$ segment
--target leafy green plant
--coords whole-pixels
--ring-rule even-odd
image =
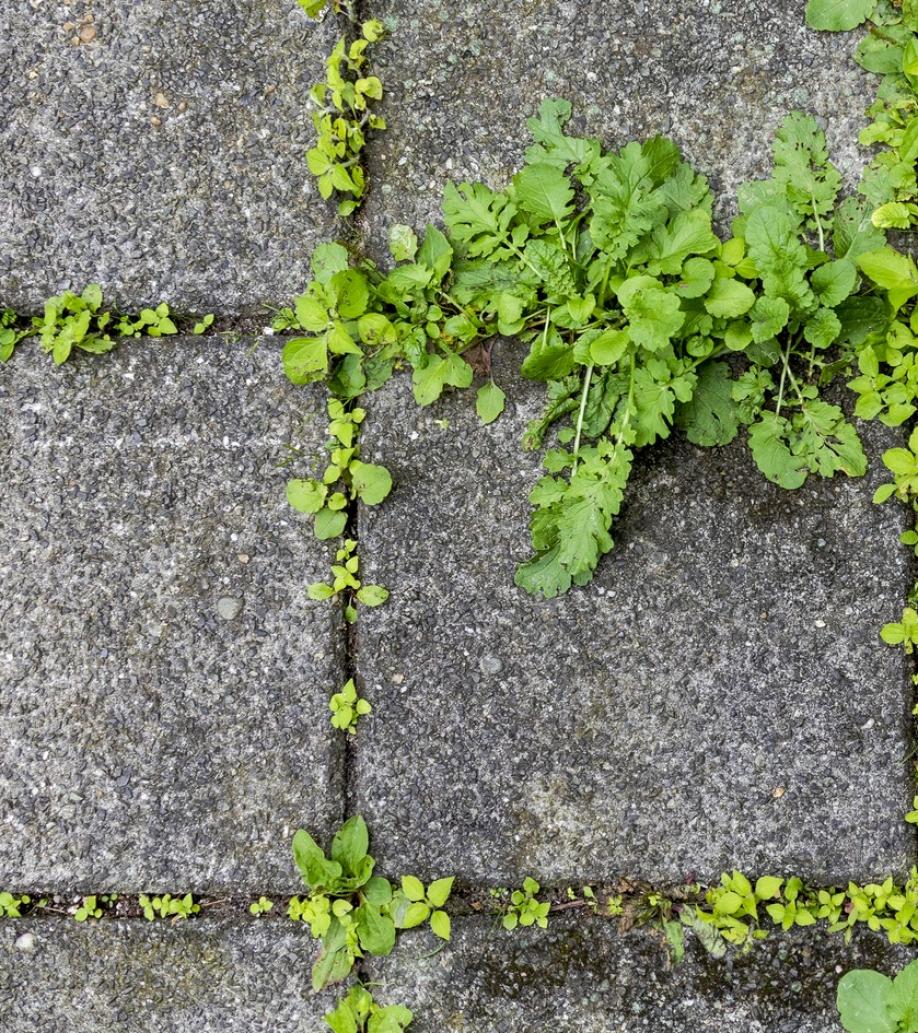
[[[523,883],[522,889],[514,890],[510,896],[510,901],[502,920],[503,929],[511,931],[518,926],[527,927],[535,925],[543,929],[547,927],[550,908],[550,901],[539,901],[536,896],[540,890],[540,884],[534,879],[528,876]]]
[[[192,331],[194,335],[199,336],[205,334],[209,328],[213,325],[215,318],[214,314],[210,313],[205,315],[198,321],[195,324]]]
[[[364,585],[358,576],[359,572],[359,559],[355,552],[358,543],[351,539],[346,539],[336,553],[336,563],[331,566],[332,579],[331,583],[319,582],[311,584],[308,589],[308,596],[315,601],[327,600],[343,596],[344,602],[343,613],[348,624],[356,622],[358,614],[356,603],[372,607],[381,606],[389,597],[388,589],[378,585]]]
[[[393,226],[388,243],[396,266],[384,274],[367,260],[352,269],[344,247],[324,244],[313,254],[313,280],[294,308],[279,312],[274,328],[309,330],[285,348],[286,374],[298,384],[322,378],[344,403],[383,385],[398,364],[411,365],[415,400],[429,406],[447,387],[470,387],[474,371],[461,354],[501,333],[529,346],[521,372],[548,385],[545,415],[531,424],[525,442],[539,448],[553,429],[556,440],[545,456],[546,474],[531,493],[534,558],[519,569],[516,582],[529,591],[551,597],[590,580],[599,558],[613,547],[611,528],[622,502],[637,450],[668,436],[677,424],[696,445],[726,445],[745,426],[754,459],[767,477],[787,488],[799,488],[810,475],[863,475],[867,461],[854,427],[821,391],[851,363],[866,340],[873,346],[891,318],[883,300],[854,297],[861,280],[860,258],[881,248],[885,238],[854,200],[837,204],[840,175],[828,160],[823,133],[808,115],[790,115],[775,137],[773,177],[744,187],[732,237],[723,243],[711,229],[712,198],[706,182],[684,163],[675,144],[660,137],[606,154],[597,140],[571,137],[564,132],[571,106],[547,100],[529,125],[535,140],[524,167],[503,192],[478,184],[446,185],[443,214],[450,236],[428,225],[421,243],[409,227]],[[503,391],[489,381],[480,389],[477,408],[484,422],[496,418],[504,403]]]
[[[175,921],[189,918],[193,915],[199,913],[201,909],[200,905],[194,901],[191,893],[173,897],[170,893],[151,897],[145,894],[141,894],[138,899],[144,918],[150,921],[160,918],[171,918]]]
[[[913,961],[892,979],[874,970],[854,970],[846,973],[840,981],[837,992],[837,1004],[843,1028],[850,1033],[918,1033],[918,961]]]
[[[334,727],[352,735],[356,734],[358,718],[372,713],[372,708],[368,701],[358,696],[356,687],[353,678],[348,680],[339,692],[332,695],[330,700],[331,722]]]
[[[347,508],[350,500],[359,499],[367,506],[377,505],[387,497],[392,487],[391,475],[385,467],[359,460],[358,430],[367,415],[363,408],[346,408],[344,403],[332,397],[327,406],[330,419],[328,427],[330,460],[321,478],[291,479],[287,485],[287,500],[298,512],[314,515],[314,534],[321,540],[338,537],[344,532],[348,518]]]
[[[382,23],[372,18],[362,24],[357,39],[340,38],[326,61],[326,79],[312,87],[311,97],[316,106],[312,118],[317,137],[316,143],[307,153],[308,168],[316,179],[320,195],[327,200],[335,193],[346,195],[338,204],[339,215],[348,216],[359,206],[366,188],[365,173],[360,161],[368,130],[383,130],[386,126],[385,120],[371,111],[371,105],[382,98],[383,88],[378,76],[367,74],[367,48],[385,34]],[[308,13],[317,13],[325,4],[304,4]]]
[[[406,875],[401,878],[400,888],[394,891],[389,909],[397,929],[408,929],[417,927],[429,922],[431,931],[439,938],[448,941],[451,935],[451,920],[444,908],[451,894],[454,878],[450,877],[436,880],[426,887],[416,876]]]
[[[403,1005],[378,1006],[370,993],[363,986],[354,986],[334,1010],[325,1015],[325,1021],[335,1033],[401,1033],[409,1026],[413,1019],[413,1013]]]
[[[291,918],[308,924],[313,937],[321,941],[322,949],[313,969],[312,982],[316,990],[346,978],[357,959],[365,954],[386,955],[394,948],[396,930],[410,928],[430,919],[433,931],[439,936],[449,939],[449,920],[435,919],[431,908],[441,909],[448,898],[453,879],[438,880],[425,890],[422,885],[419,900],[411,900],[410,894],[416,895],[418,881],[407,877],[396,892],[388,880],[374,874],[375,860],[368,854],[369,836],[363,817],[355,816],[348,820],[334,836],[328,857],[305,830],[298,830],[293,841],[294,859],[309,892],[308,898],[291,898],[287,913]],[[418,907],[428,909],[421,919]]]
[[[0,917],[13,918],[18,918],[22,917],[23,909],[27,908],[31,903],[31,899],[29,895],[23,894],[19,896],[3,890],[0,894]]]
[[[735,871],[721,875],[720,885],[706,890],[705,902],[709,910],[699,906],[694,909],[694,917],[701,922],[713,926],[724,940],[733,945],[746,945],[767,935],[766,930],[761,929],[759,906],[762,902],[775,899],[779,894],[783,880],[769,876],[759,877],[754,886],[742,872]]]
[[[105,909],[112,907],[118,900],[117,894],[107,894],[105,895],[94,895],[84,896],[81,903],[74,912],[73,917],[76,922],[84,922],[90,919],[98,920],[103,916]]]
[[[177,328],[170,315],[169,305],[162,303],[155,308],[144,308],[137,316],[123,315],[117,316],[103,308],[103,295],[99,284],[90,284],[79,295],[69,290],[49,299],[44,304],[42,315],[25,320],[9,309],[0,312],[0,362],[10,359],[17,345],[28,338],[37,337],[43,351],[50,354],[55,364],[60,365],[67,361],[75,350],[96,354],[107,353],[115,347],[118,337],[160,336],[177,334]]]
[[[249,912],[254,916],[258,916],[270,912],[273,908],[273,902],[264,896],[260,896],[258,900],[252,902],[249,906]]]

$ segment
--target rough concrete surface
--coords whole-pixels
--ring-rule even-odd
[[[387,88],[382,108],[390,127],[371,143],[369,167],[374,184],[366,206],[369,239],[375,256],[385,253],[386,226],[395,223],[419,224],[438,217],[445,180],[473,179],[501,187],[518,168],[530,140],[524,123],[546,97],[559,96],[573,103],[576,132],[599,137],[614,147],[658,133],[672,136],[699,170],[712,178],[721,214],[731,211],[737,183],[767,170],[771,135],[789,109],[803,108],[825,120],[834,156],[852,184],[864,157],[856,142],[864,110],[877,84],[850,60],[855,41],[851,34],[816,33],[804,27],[804,0],[775,4],[755,4],[740,0],[660,0],[402,0],[379,0],[372,8],[392,33],[374,52],[374,66]]]
[[[28,345],[0,373],[0,516],[4,545],[0,553],[0,675],[4,728],[0,752],[0,886],[11,889],[268,891],[298,887],[289,855],[290,836],[300,822],[323,834],[341,819],[340,744],[328,725],[327,693],[340,683],[340,629],[329,608],[308,603],[304,586],[325,572],[329,552],[284,499],[288,443],[305,451],[291,469],[304,471],[323,440],[321,393],[292,387],[283,376],[275,344],[210,338],[127,342],[109,356],[77,358],[61,369]]]
[[[553,916],[547,930],[517,930],[509,935],[487,918],[457,919],[449,947],[432,957],[421,939],[404,937],[391,958],[367,965],[371,977],[385,982],[377,997],[387,1003],[404,1003],[415,1012],[411,1033],[742,1033],[840,1033],[834,1003],[839,974],[853,967],[875,967],[892,975],[911,957],[907,949],[890,947],[876,937],[860,936],[849,946],[821,930],[795,933],[761,942],[747,955],[733,955],[722,961],[712,960],[689,934],[685,961],[677,967],[669,967],[658,931],[637,930],[622,936],[608,920]]]
[[[80,289],[88,282],[100,282],[110,300],[123,309],[166,300],[178,310],[255,313],[264,301],[285,302],[305,285],[312,246],[337,232],[333,206],[321,200],[306,166],[305,153],[313,139],[307,91],[320,78],[338,26],[312,22],[295,0],[111,0],[105,1],[5,0],[0,7],[0,58],[4,87],[0,92],[0,306],[39,311],[45,298],[65,287]]]
[[[0,1027],[7,1033],[188,1033],[317,1033],[326,1026],[321,1018],[334,1002],[334,992],[312,995],[308,975],[315,953],[306,928],[283,920],[236,921],[200,917],[184,922],[105,921],[80,925],[68,920],[4,921],[0,930]]]
[[[519,449],[525,422],[539,412],[542,389],[516,376],[519,356],[509,347],[500,351],[495,376],[510,398],[509,411],[489,428],[478,424],[470,392],[418,410],[404,378],[377,394],[364,433],[364,450],[393,473],[395,487],[385,505],[361,513],[360,538],[367,579],[393,589],[389,605],[360,617],[357,666],[375,711],[362,728],[355,768],[356,802],[374,833],[374,852],[390,868],[491,883],[518,883],[527,872],[551,882],[624,876],[667,882],[712,878],[732,866],[828,881],[906,871],[913,856],[913,832],[901,819],[912,797],[906,760],[911,686],[901,655],[879,641],[879,625],[899,613],[910,578],[906,551],[895,546],[901,513],[871,504],[872,487],[883,477],[876,434],[866,435],[874,466],[866,480],[812,481],[793,494],[766,483],[740,441],[727,449],[698,450],[678,438],[640,453],[612,552],[591,585],[549,602],[531,598],[513,585],[515,565],[529,556],[527,493],[538,477],[538,457]]]

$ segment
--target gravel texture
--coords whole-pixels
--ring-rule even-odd
[[[890,947],[878,938],[860,937],[850,946],[820,930],[769,939],[744,956],[735,954],[719,962],[708,957],[689,933],[685,962],[670,968],[658,931],[636,930],[622,937],[609,920],[551,917],[548,930],[528,929],[506,933],[487,918],[457,919],[451,944],[433,957],[418,939],[403,938],[391,959],[369,964],[371,977],[385,979],[385,989],[376,995],[387,1003],[404,1003],[416,1013],[411,1033],[721,1033],[841,1033],[833,1000],[840,973],[854,967],[877,967],[891,974],[912,958],[907,949]]]
[[[374,52],[374,65],[387,90],[382,108],[390,127],[370,147],[370,170],[374,184],[366,208],[369,243],[374,256],[385,253],[386,226],[395,223],[419,224],[438,217],[445,180],[473,179],[502,187],[519,166],[529,141],[524,119],[535,114],[542,99],[556,95],[573,103],[576,131],[601,137],[608,146],[621,147],[629,140],[661,133],[672,136],[699,170],[712,177],[721,215],[731,210],[737,183],[766,172],[771,135],[789,109],[803,108],[826,120],[833,153],[852,184],[863,159],[856,142],[863,111],[877,84],[854,64],[852,34],[818,34],[804,27],[804,0],[775,4],[752,4],[744,0],[656,0],[377,0],[372,9],[392,31]]]
[[[324,833],[340,820],[342,750],[328,723],[327,694],[342,681],[341,630],[330,609],[307,602],[304,586],[325,573],[329,552],[284,499],[288,443],[305,451],[292,469],[304,471],[323,440],[321,392],[294,388],[283,377],[275,344],[210,338],[128,342],[106,357],[80,357],[58,369],[35,348],[25,348],[1,371],[0,521],[5,545],[0,552],[0,682],[5,727],[0,748],[0,886],[25,889],[269,891],[296,888],[288,841],[299,823]]]
[[[538,475],[538,457],[519,448],[525,423],[540,410],[541,388],[514,375],[520,357],[510,348],[499,351],[495,375],[511,399],[507,413],[489,428],[478,425],[471,396],[455,394],[427,410],[418,410],[403,379],[376,395],[364,436],[365,449],[391,468],[396,487],[384,506],[362,513],[360,535],[367,579],[392,588],[390,604],[360,618],[357,661],[374,717],[362,727],[355,769],[356,803],[371,825],[376,853],[390,869],[504,884],[534,873],[544,882],[634,876],[660,883],[712,878],[734,866],[831,882],[905,871],[913,860],[914,832],[901,820],[912,796],[907,767],[910,681],[900,654],[879,642],[878,626],[898,613],[911,578],[906,551],[896,545],[901,513],[871,504],[872,488],[883,476],[876,459],[866,480],[815,481],[792,493],[767,484],[741,442],[722,450],[700,450],[677,439],[640,454],[616,541],[592,585],[546,603],[513,587],[514,565],[528,556],[528,492]],[[867,449],[876,457],[881,445],[871,432]]]
[[[5,1033],[281,1033],[317,1033],[326,1026],[321,1017],[334,1004],[334,992],[312,996],[308,974],[314,955],[307,928],[279,919],[233,920],[198,917],[184,922],[105,921],[80,925],[68,920],[4,921],[0,933],[0,1025]]]
[[[294,0],[72,0],[5,0],[0,6],[0,58],[4,87],[0,92],[0,306],[39,311],[46,296],[99,281],[110,300],[124,309],[165,299],[177,309],[228,314],[257,312],[264,301],[284,302],[303,289],[312,247],[338,231],[334,206],[319,199],[304,156],[313,140],[307,91],[324,73],[324,59],[338,28],[332,21],[317,27]]]

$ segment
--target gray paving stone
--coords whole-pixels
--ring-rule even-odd
[[[323,832],[338,823],[343,806],[340,746],[328,725],[327,692],[341,683],[341,630],[328,609],[308,603],[304,585],[325,573],[329,550],[314,538],[284,499],[288,443],[313,454],[323,441],[322,397],[286,383],[276,344],[212,339],[129,342],[108,356],[79,358],[58,370],[36,349],[24,350],[0,371],[0,520],[4,544],[0,554],[0,687],[4,725],[0,756],[0,881],[5,887],[109,890],[282,891],[298,887],[289,858],[289,839],[299,822]]]
[[[416,1014],[411,1033],[440,1033],[445,1030],[472,1033],[724,1033],[841,1033],[834,1002],[839,974],[856,967],[876,967],[892,975],[913,957],[905,948],[893,948],[874,937],[860,937],[850,947],[821,930],[766,940],[750,953],[714,961],[689,935],[685,962],[670,969],[657,932],[639,929],[622,937],[608,920],[560,918],[552,917],[547,930],[517,930],[510,935],[483,917],[455,920],[452,943],[432,957],[418,940],[402,939],[392,958],[367,965],[371,978],[385,980],[385,989],[373,991],[379,1001],[405,1003]]]
[[[865,480],[813,481],[792,493],[767,484],[741,442],[722,450],[698,450],[678,438],[640,454],[612,554],[605,558],[592,585],[547,603],[513,587],[515,565],[529,556],[527,495],[538,475],[538,456],[520,451],[526,421],[540,412],[541,389],[513,375],[520,358],[511,347],[498,352],[497,377],[510,398],[509,411],[488,429],[477,424],[472,397],[455,395],[424,411],[417,408],[403,379],[373,397],[364,449],[391,469],[396,487],[384,506],[362,513],[360,535],[366,577],[393,590],[390,604],[360,617],[357,665],[375,712],[361,729],[356,768],[356,803],[374,831],[374,852],[389,870],[459,876],[476,882],[507,884],[530,872],[552,883],[626,875],[661,882],[713,878],[725,868],[799,873],[816,882],[905,871],[913,860],[913,832],[901,819],[912,797],[907,768],[910,685],[905,663],[877,637],[880,624],[900,612],[910,579],[906,551],[896,546],[901,514],[870,503],[873,486],[884,477],[877,461]],[[867,449],[876,457],[881,444],[871,431]]]
[[[657,133],[672,135],[698,169],[711,177],[722,213],[730,209],[737,183],[766,170],[772,132],[791,108],[804,108],[826,119],[833,153],[852,181],[863,160],[855,139],[877,83],[849,59],[855,45],[851,34],[818,34],[804,27],[804,3],[752,4],[739,0],[633,2],[629,0],[378,0],[373,11],[390,26],[391,36],[374,50],[374,63],[387,91],[382,108],[390,127],[370,147],[370,167],[374,184],[365,209],[373,254],[385,255],[385,228],[392,223],[420,224],[439,215],[444,181],[467,178],[502,186],[517,169],[530,142],[524,123],[545,97],[560,96],[573,102],[576,130],[616,146]]]
[[[304,160],[313,137],[308,101],[308,88],[321,77],[336,28],[331,22],[317,28],[294,0],[109,0],[105,4],[46,0],[4,0],[0,16],[0,305],[39,311],[45,298],[68,286],[78,290],[95,280],[121,308],[166,300],[181,310],[256,313],[264,301],[285,302],[305,285],[312,246],[337,232],[333,209],[319,198]],[[73,44],[81,16],[94,15],[92,42]]]
[[[86,925],[50,919],[3,923],[0,933],[0,1025],[6,1033],[316,1033],[325,1027],[322,1016],[334,1004],[334,992],[312,995],[309,973],[314,954],[307,930],[284,920],[234,921],[201,917],[174,925],[166,922],[107,921]]]

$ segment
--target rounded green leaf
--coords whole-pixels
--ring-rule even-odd
[[[476,411],[482,423],[487,425],[495,421],[503,411],[505,406],[505,394],[501,388],[491,380],[478,389],[476,400]]]
[[[401,886],[403,891],[408,899],[413,902],[424,901],[425,893],[423,884],[416,876],[405,875],[401,879]]]
[[[450,940],[451,932],[451,923],[450,918],[446,911],[442,910],[435,910],[430,918],[430,925],[431,929],[436,936],[446,941]]]
[[[837,992],[837,1004],[843,1028],[850,1033],[896,1033],[898,1023],[887,1013],[887,1006],[892,989],[892,981],[880,973],[868,970],[854,970],[846,974],[840,981]]]
[[[388,470],[383,466],[354,460],[349,466],[353,487],[360,499],[367,505],[377,505],[385,499],[391,490],[392,486],[392,479]]]
[[[286,491],[288,503],[299,512],[309,514],[317,513],[322,507],[327,493],[327,486],[312,478],[307,479],[293,479],[288,481]]]
[[[316,514],[314,526],[315,536],[320,540],[326,540],[340,536],[344,531],[347,523],[348,515],[346,511],[334,511],[328,508],[324,508]]]

